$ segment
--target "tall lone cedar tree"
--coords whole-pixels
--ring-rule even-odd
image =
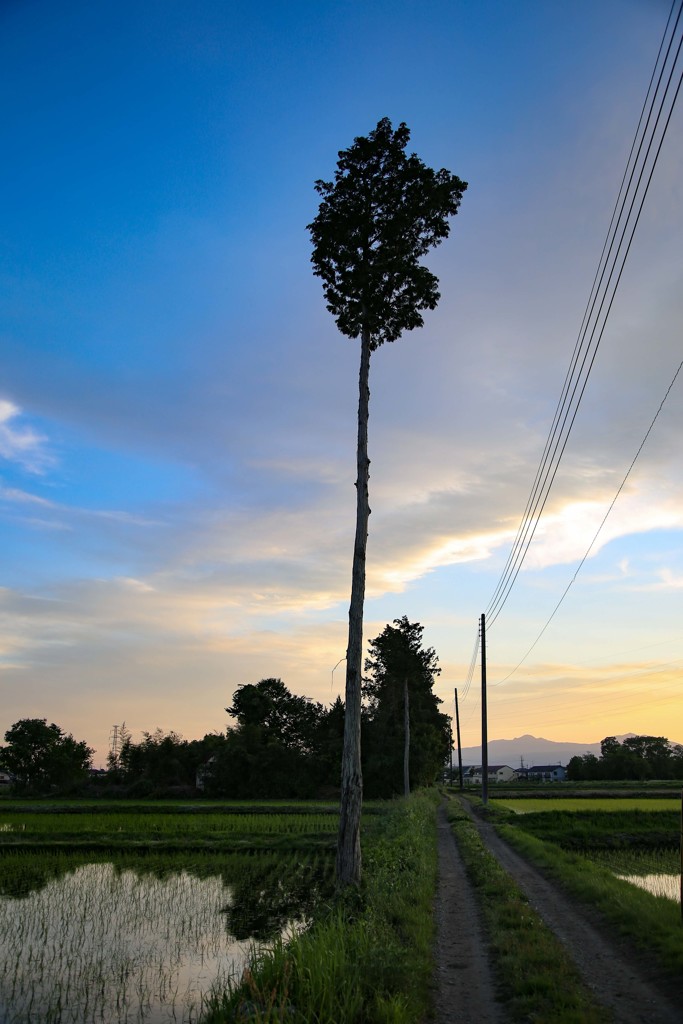
[[[362,690],[366,702],[365,783],[375,795],[392,796],[402,791],[406,795],[415,787],[433,783],[447,758],[450,744],[449,718],[438,710],[442,701],[433,692],[434,684],[441,671],[435,650],[422,645],[423,627],[404,616],[388,626],[369,643]]]
[[[368,498],[369,465],[367,442],[370,355],[380,344],[397,340],[403,332],[423,325],[422,310],[435,308],[440,297],[437,278],[418,261],[450,234],[449,217],[456,215],[467,184],[448,171],[430,169],[415,155],[404,152],[411,134],[404,122],[395,130],[385,117],[367,137],[357,137],[348,149],[340,151],[334,182],[318,180],[314,187],[322,198],[316,218],[308,227],[313,243],[312,263],[315,275],[321,277],[327,306],[342,334],[361,341],[359,389],[357,463],[357,505],[347,657],[344,748],[342,763],[340,819],[336,869],[340,885],[357,884],[361,877],[360,822],[362,803],[362,780],[360,755],[362,632],[369,509]]]

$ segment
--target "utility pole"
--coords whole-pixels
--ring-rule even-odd
[[[455,705],[456,725],[456,729],[458,753],[459,777],[459,787],[462,792],[463,789],[462,753],[461,748],[460,725],[459,717],[458,696],[458,691],[456,686],[455,691]]]
[[[488,802],[488,760],[487,715],[486,669],[485,614],[481,614],[481,677],[482,695],[481,699],[482,711],[482,803],[485,807]]]

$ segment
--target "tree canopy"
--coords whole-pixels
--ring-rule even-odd
[[[367,137],[357,137],[350,148],[340,151],[334,181],[317,180],[314,187],[322,198],[317,215],[309,227],[313,243],[312,261],[315,275],[322,278],[326,303],[341,333],[356,339],[364,329],[369,333],[371,350],[384,342],[397,340],[403,332],[423,325],[422,310],[435,308],[440,298],[437,277],[418,261],[432,248],[447,238],[451,228],[448,218],[456,215],[467,184],[446,169],[436,171],[426,166],[417,155],[405,152],[411,133],[404,122],[394,129],[389,118],[382,118]]]
[[[448,757],[450,746],[449,717],[439,711],[440,700],[433,691],[434,684],[440,673],[435,649],[424,647],[422,641],[424,627],[403,616],[387,626],[369,645],[369,655],[366,660],[363,693],[366,701],[367,723],[365,734],[364,780],[368,792],[375,796],[390,796],[402,791],[404,727],[403,709],[405,684],[409,694],[410,742],[409,748],[411,788],[433,783]]]
[[[7,746],[0,747],[0,765],[15,777],[19,786],[33,792],[64,791],[77,786],[87,779],[93,751],[82,741],[76,741],[71,734],[66,734],[56,723],[47,724],[47,719],[20,719],[7,730],[4,737]]]
[[[233,696],[233,704],[225,710],[236,719],[240,729],[259,728],[265,742],[276,743],[308,753],[315,747],[315,734],[323,710],[322,705],[314,703],[305,697],[292,694],[280,678],[266,678],[255,684],[246,684],[238,687]]]
[[[338,783],[338,766],[330,778],[329,766],[320,749],[328,714],[322,705],[290,692],[280,678],[266,678],[255,684],[246,684],[238,687],[233,696],[233,703],[226,710],[235,720],[235,724],[228,729],[224,746],[214,755],[206,780],[207,792],[239,798],[261,797],[293,798],[317,795],[324,786]]]
[[[571,758],[567,766],[567,776],[571,781],[618,780],[674,779],[683,778],[683,748],[662,737],[643,735],[633,735],[620,740],[613,736],[605,737],[601,742],[601,755],[598,759],[593,753]]]

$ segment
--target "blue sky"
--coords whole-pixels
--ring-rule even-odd
[[[105,754],[111,724],[125,720],[135,736],[159,726],[193,737],[223,726],[234,687],[275,674],[293,690],[327,702],[344,682],[331,668],[345,652],[354,513],[357,346],[337,333],[310,267],[309,224],[318,208],[313,182],[334,174],[337,152],[385,116],[409,124],[413,149],[431,166],[445,166],[470,183],[449,240],[427,259],[441,281],[442,301],[421,329],[376,352],[371,370],[371,501],[366,638],[403,613],[422,623],[442,662],[441,696],[464,683],[479,615],[493,593],[526,502],[573,347],[670,5],[656,0],[374,3],[63,2],[15,0],[0,11],[0,84],[6,157],[0,166],[0,514],[3,526],[0,731],[21,717],[49,717]],[[490,735],[594,741],[610,733],[651,732],[683,741],[680,693],[683,482],[680,463],[681,383],[675,387],[597,545],[552,623],[520,670],[492,690]],[[524,570],[490,636],[489,665],[494,684],[508,675],[537,637],[591,540],[680,362],[682,124],[676,110],[576,427]],[[467,702],[465,745],[478,743],[475,687]]]

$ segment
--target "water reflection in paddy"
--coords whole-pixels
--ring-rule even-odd
[[[183,870],[160,877],[116,868],[112,863],[85,864],[23,897],[0,896],[0,931],[3,955],[0,964],[0,1019],[7,1024],[96,1024],[164,1024],[169,1021],[193,1022],[199,1018],[203,996],[215,985],[240,972],[252,942],[242,931],[238,940],[229,929],[236,895],[220,876],[197,877]]]
[[[633,874],[618,874],[617,877],[641,888],[656,896],[662,896],[669,899],[680,902],[681,896],[681,880],[679,874],[647,874],[643,875]]]

